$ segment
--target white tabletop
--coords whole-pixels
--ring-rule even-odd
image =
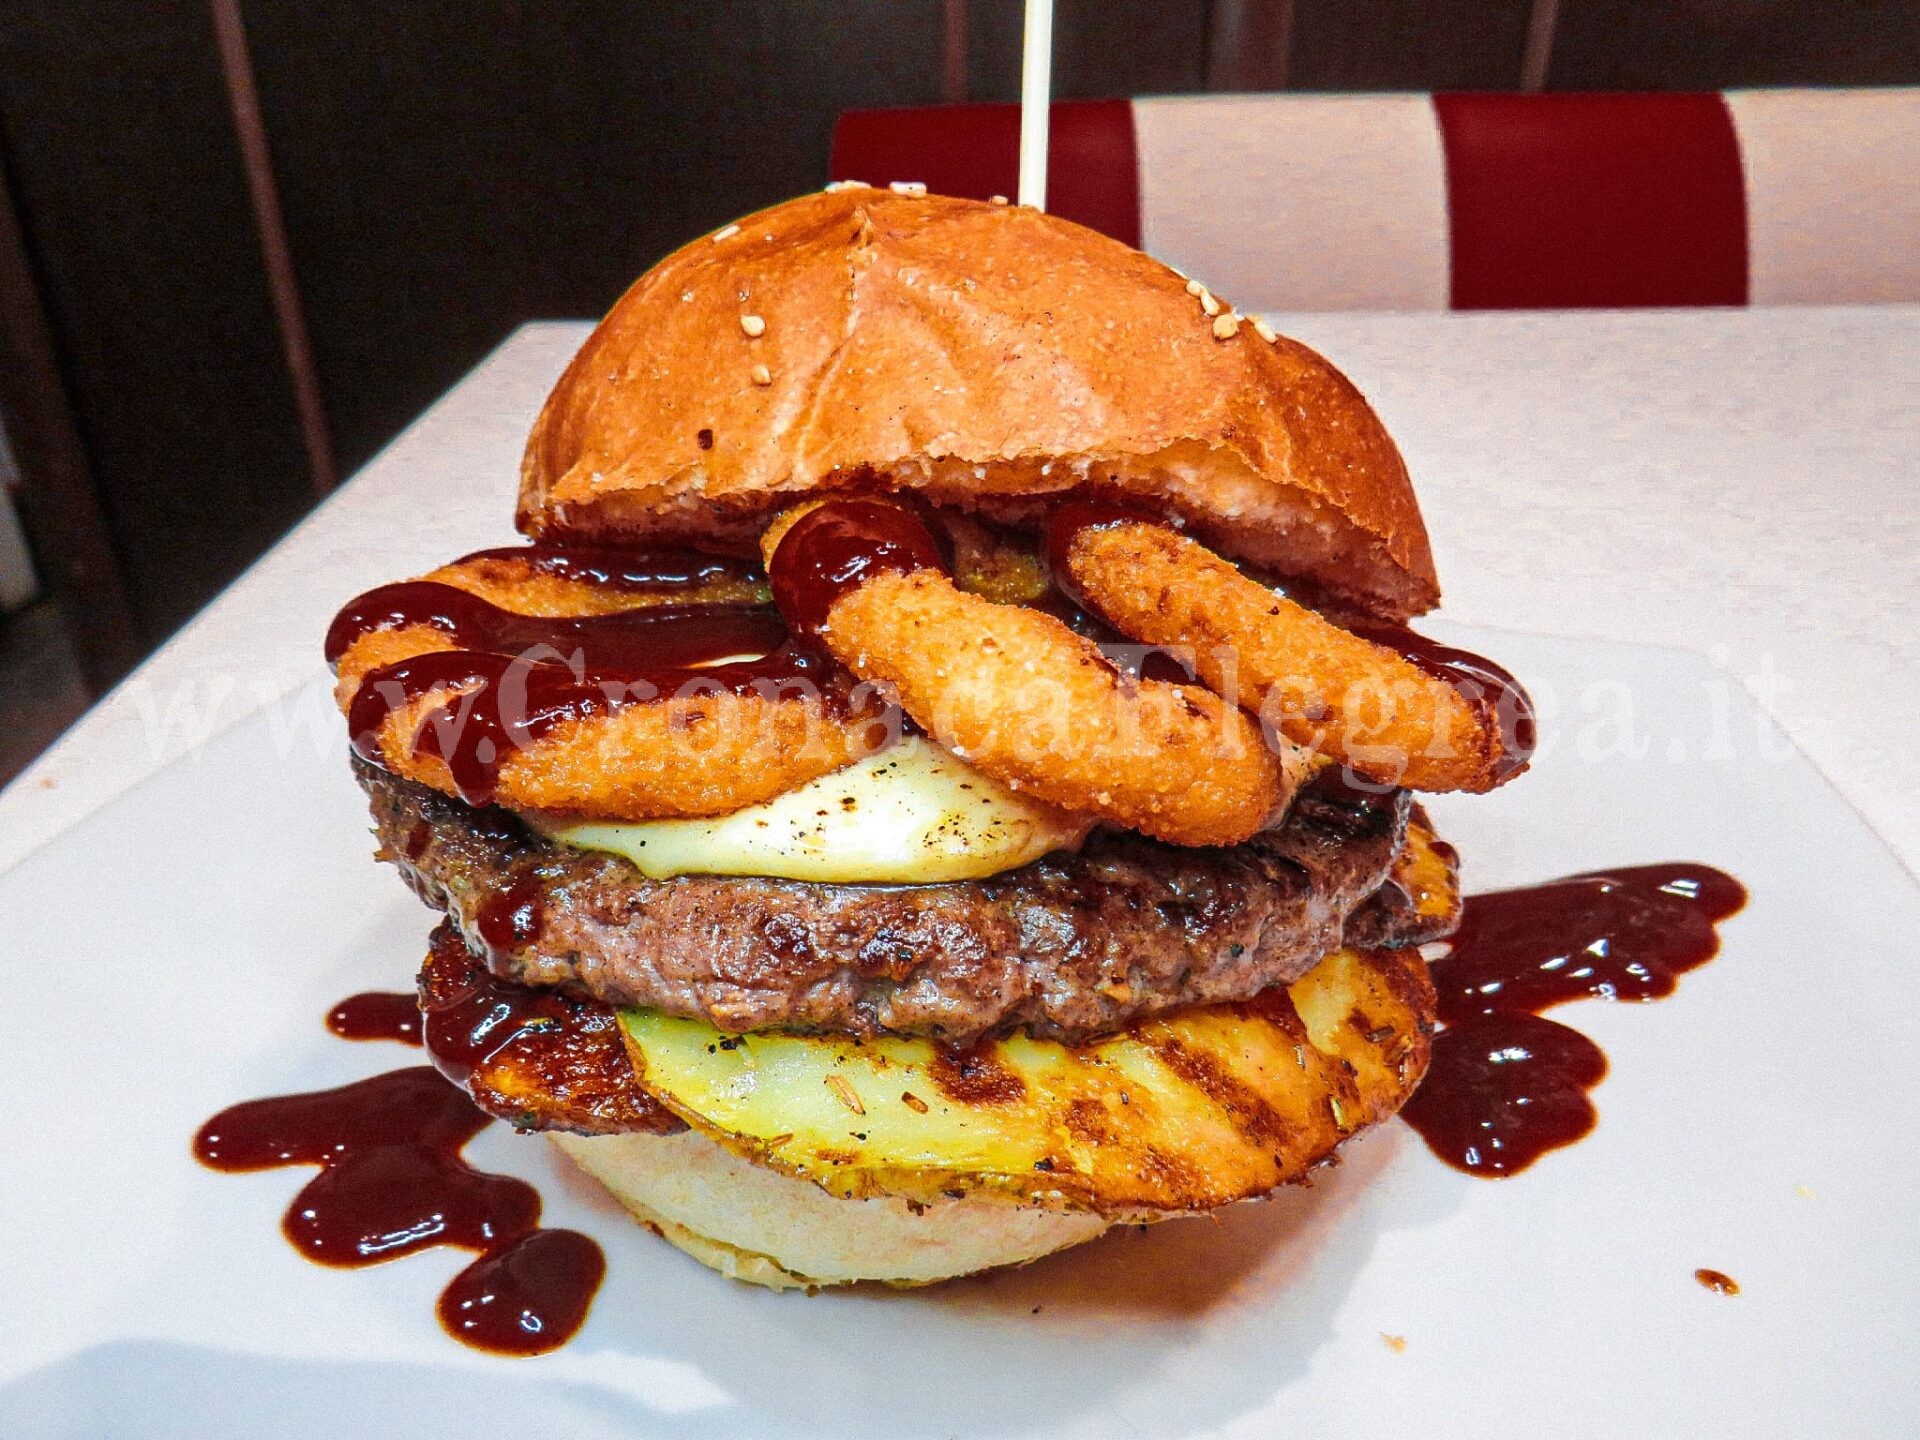
[[[1445,592],[1444,618],[1525,631],[1677,646],[1707,654],[1738,680],[1890,843],[1910,870],[1920,874],[1920,761],[1913,749],[1920,703],[1920,306],[1859,309],[1274,317],[1279,327],[1324,351],[1366,391],[1406,453],[1427,519]],[[277,705],[292,733],[329,744],[339,724],[327,707],[320,639],[335,608],[360,589],[419,572],[474,547],[509,543],[520,444],[541,400],[588,327],[556,321],[523,328],[207,608],[0,795],[0,872],[154,772],[263,706]],[[1574,697],[1555,697],[1564,724],[1612,722]]]

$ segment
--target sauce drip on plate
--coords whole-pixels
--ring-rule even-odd
[[[1740,910],[1747,893],[1732,877],[1706,866],[1679,862],[1576,876],[1534,887],[1469,897],[1448,954],[1430,966],[1445,1027],[1435,1039],[1429,1074],[1401,1113],[1436,1154],[1461,1171],[1490,1178],[1519,1173],[1548,1151],[1581,1139],[1597,1118],[1587,1092],[1604,1078],[1608,1064],[1598,1045],[1568,1027],[1540,1016],[1541,1010],[1583,997],[1653,1000],[1673,993],[1679,975],[1708,961],[1719,949],[1715,925]]]
[[[387,1040],[413,1045],[422,1044],[421,1013],[413,992],[364,992],[351,996],[335,1005],[325,1018],[328,1031],[341,1038],[356,1041]]]
[[[604,1272],[604,1260],[595,1242],[577,1232],[539,1228],[539,1194],[523,1180],[474,1169],[460,1152],[491,1121],[430,1066],[393,1071],[331,1090],[252,1101],[231,1107],[207,1121],[194,1140],[194,1154],[212,1169],[238,1173],[306,1164],[320,1167],[287,1208],[282,1231],[301,1254],[320,1264],[360,1268],[444,1244],[476,1251],[478,1258],[449,1283],[439,1302],[440,1319],[452,1335],[472,1347],[513,1356],[545,1353],[566,1342],[581,1326]]]

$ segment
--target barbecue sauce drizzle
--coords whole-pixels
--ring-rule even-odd
[[[912,508],[882,500],[844,500],[825,503],[798,519],[780,539],[769,565],[769,582],[778,608],[800,635],[818,636],[835,602],[871,578],[883,574],[947,569],[945,557],[928,524]]]
[[[282,1231],[302,1256],[321,1264],[357,1269],[444,1244],[477,1251],[477,1258],[448,1284],[436,1307],[443,1325],[454,1338],[474,1348],[509,1355],[540,1355],[566,1342],[581,1326],[604,1273],[604,1258],[593,1240],[575,1231],[540,1229],[541,1198],[524,1180],[473,1169],[459,1153],[492,1120],[433,1068],[416,1065],[333,1089],[252,1101],[223,1110],[204,1125],[193,1142],[195,1158],[218,1171],[243,1172],[303,1165],[320,1166],[286,1210]]]
[[[328,1014],[325,1021],[327,1029],[339,1038],[356,1041],[387,1040],[414,1045],[422,1044],[421,1012],[415,994],[408,992],[361,992],[341,1001]]]
[[[379,587],[354,599],[335,617],[326,637],[326,659],[335,666],[355,641],[374,631],[427,625],[448,635],[457,645],[369,670],[349,705],[349,733],[356,754],[379,765],[382,729],[392,713],[439,691],[451,697],[428,713],[410,742],[414,752],[444,759],[460,798],[476,806],[492,803],[505,757],[569,721],[604,716],[675,694],[816,695],[839,714],[847,708],[849,677],[818,647],[818,634],[836,600],[876,574],[949,569],[950,544],[935,513],[906,499],[842,499],[819,506],[794,523],[777,547],[767,576],[777,607],[736,603],[672,604],[592,616],[540,617],[512,613],[453,585],[421,579]],[[754,580],[758,573],[743,562],[693,553],[625,552],[607,547],[542,545],[479,551],[460,562],[520,563],[538,573],[615,590],[660,593],[724,579]],[[1401,627],[1362,624],[1349,627],[1453,687],[1501,730],[1501,780],[1524,766],[1536,743],[1532,702],[1511,675],[1486,658],[1440,645]],[[1153,517],[1110,505],[1068,501],[1051,515],[1042,542],[1057,591],[1038,603],[1107,650],[1116,664],[1152,679],[1183,683],[1193,676],[1172,653],[1132,645],[1106,625],[1069,585],[1065,560],[1074,536],[1087,529]],[[759,659],[713,663],[743,653]]]
[[[460,648],[430,652],[373,669],[363,677],[348,709],[349,734],[357,755],[380,764],[380,732],[391,713],[437,691],[464,691],[428,714],[412,742],[415,751],[445,759],[461,798],[474,806],[492,803],[504,758],[567,721],[610,714],[672,695],[818,693],[831,704],[838,695],[833,664],[817,652],[787,644],[786,625],[770,607],[729,603],[669,605],[585,617],[532,617],[509,612],[456,587],[431,581],[411,581],[377,588],[355,599],[335,618],[327,636],[326,657],[334,665],[355,641],[372,631],[425,625],[448,634]],[[711,663],[744,654],[761,658]]]
[[[1468,897],[1448,954],[1430,965],[1444,1028],[1435,1038],[1429,1073],[1401,1114],[1443,1161],[1470,1174],[1493,1179],[1521,1172],[1546,1152],[1576,1142],[1592,1130],[1597,1117],[1587,1092],[1606,1076],[1606,1056],[1590,1039],[1538,1012],[1582,997],[1644,1001],[1670,996],[1680,975],[1707,962],[1719,949],[1715,926],[1742,908],[1747,892],[1734,878],[1704,865],[1676,862],[1580,875],[1534,887]]]
[[[602,588],[643,593],[675,590],[730,581],[748,583],[761,579],[759,569],[746,561],[688,550],[648,550],[602,545],[537,542],[533,545],[500,547],[473,552],[454,562],[455,566],[492,562],[524,565],[536,573],[558,579]]]
[[[478,1257],[447,1285],[436,1308],[449,1335],[474,1348],[506,1355],[544,1354],[569,1340],[583,1322],[605,1271],[604,1257],[595,1242],[576,1231],[539,1228],[541,1201],[533,1187],[517,1178],[475,1170],[460,1154],[465,1144],[493,1121],[434,1068],[417,1066],[378,1075],[336,1089],[251,1101],[223,1110],[204,1125],[194,1140],[194,1156],[216,1171],[241,1172],[311,1164],[321,1169],[295,1196],[283,1219],[283,1232],[298,1251],[316,1263],[356,1269],[443,1244],[474,1250]],[[413,995],[369,991],[341,1002],[326,1017],[329,1030],[350,1040],[382,1038],[421,1045],[421,1012]],[[469,1041],[473,1055],[508,1042],[521,1028],[516,1024],[485,1048],[476,1032]]]

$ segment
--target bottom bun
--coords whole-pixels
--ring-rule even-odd
[[[1022,1264],[1101,1235],[1109,1222],[1094,1214],[1029,1206],[977,1195],[916,1205],[898,1198],[840,1199],[807,1180],[793,1178],[735,1154],[695,1130],[666,1135],[635,1133],[589,1137],[553,1131],[549,1137],[568,1157],[608,1189],[639,1221],[694,1258],[731,1278],[776,1289],[821,1287],[868,1281],[915,1287],[996,1267]]]

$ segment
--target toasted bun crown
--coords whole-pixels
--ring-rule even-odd
[[[1428,541],[1401,456],[1364,399],[1344,376],[1302,344],[1264,340],[1249,322],[1224,338],[1182,276],[1119,241],[1031,209],[853,186],[785,202],[689,244],[642,276],[590,337],[554,389],[528,439],[517,518],[524,532],[628,541],[695,540],[707,545],[748,545],[771,514],[818,489],[909,489],[1007,521],[1033,518],[1069,489],[1128,499],[1179,519],[1221,552],[1280,573],[1306,576],[1395,618],[1430,608],[1439,595]]]

